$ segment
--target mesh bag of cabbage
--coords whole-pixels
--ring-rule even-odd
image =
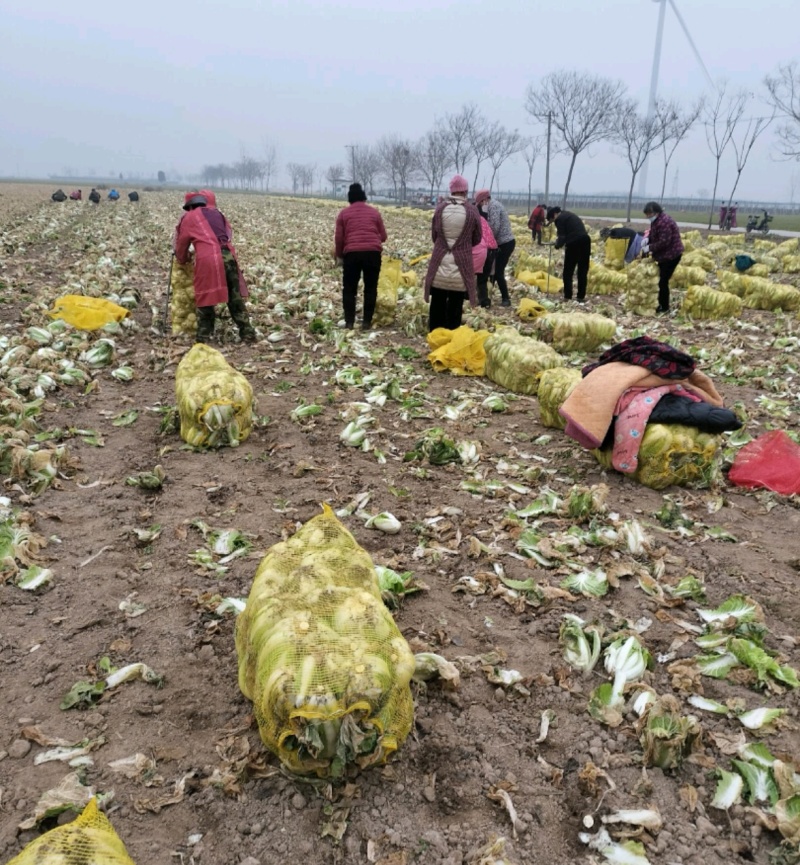
[[[720,319],[740,316],[742,308],[742,300],[735,294],[700,285],[689,285],[681,307],[681,312],[688,317],[695,319]]]
[[[398,298],[398,288],[400,284],[402,275],[401,268],[403,263],[398,259],[383,256],[381,263],[381,267],[377,289],[377,298],[372,323],[378,326],[386,326],[394,322]]]
[[[546,427],[558,429],[564,429],[567,421],[559,415],[559,409],[582,377],[579,370],[567,368],[552,368],[541,373],[539,384],[538,395],[541,423]]]
[[[306,523],[293,537],[272,547],[257,570],[245,609],[236,622],[236,642],[239,664],[239,685],[244,695],[252,700],[263,743],[294,773],[339,778],[349,766],[364,768],[385,761],[409,734],[414,716],[410,684],[416,659],[383,603],[372,560],[325,504],[322,513]]]
[[[107,817],[98,809],[96,799],[92,798],[78,818],[67,824],[52,829],[31,842],[6,865],[82,865],[134,865],[122,841],[116,833]]]
[[[54,300],[53,309],[46,312],[51,318],[60,319],[81,330],[94,331],[114,322],[119,322],[128,315],[128,310],[104,298],[89,297],[81,295],[64,295]]]
[[[438,328],[428,334],[428,343],[434,349],[427,357],[436,372],[448,370],[457,375],[471,375],[480,376],[484,375],[485,357],[484,344],[489,335],[489,331],[480,329],[476,330],[468,326],[462,326],[453,330]]]
[[[628,249],[628,238],[609,238],[605,241],[604,250],[604,265],[610,269],[620,270],[624,267],[626,254]]]
[[[511,391],[535,396],[538,390],[540,373],[546,369],[563,366],[563,358],[550,346],[538,340],[521,335],[514,327],[501,327],[486,339],[484,346],[486,357],[484,372],[489,379]]]
[[[173,335],[186,334],[194,337],[197,329],[197,321],[193,279],[194,275],[194,265],[192,261],[182,265],[173,260],[170,276],[171,291],[170,300],[170,310]]]
[[[749,278],[745,291],[743,299],[744,306],[752,309],[794,311],[800,310],[800,292],[792,286],[785,284],[773,283],[766,279]]]
[[[598,295],[612,295],[620,293],[626,289],[628,282],[628,278],[627,273],[614,270],[591,262],[588,276],[587,289],[589,294]]]
[[[643,316],[654,316],[658,305],[658,293],[659,269],[657,264],[651,260],[633,261],[628,270],[628,284],[624,299],[624,306],[626,311]]]
[[[617,325],[613,320],[598,314],[578,312],[574,313],[550,313],[538,319],[534,325],[542,340],[552,344],[557,351],[592,351],[615,336]]]
[[[704,433],[693,427],[675,424],[647,424],[638,455],[638,469],[630,476],[644,486],[659,490],[671,485],[707,488],[718,471],[717,453],[720,442],[720,436]],[[612,448],[592,450],[599,463],[606,469],[612,469]]]
[[[180,435],[185,442],[196,447],[236,446],[248,437],[252,428],[253,395],[251,386],[245,377],[228,364],[220,352],[199,342],[181,360],[176,370],[175,386],[180,422]]]

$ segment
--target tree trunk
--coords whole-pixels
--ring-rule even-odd
[[[716,193],[718,184],[720,157],[717,157],[716,164],[714,188],[713,188],[711,205],[709,215],[708,230],[711,230],[712,220],[713,222],[714,209],[716,201]]]
[[[532,198],[532,169],[529,173],[528,187],[527,200],[527,211],[529,215],[531,212]]]
[[[631,216],[632,202],[632,198],[636,177],[639,171],[633,171],[630,185],[627,203],[626,219],[626,223],[630,224]]]
[[[490,185],[489,189],[491,193],[497,172],[498,168],[494,168],[491,176]]]
[[[473,198],[477,190],[477,186],[480,167],[481,161],[476,162],[476,171],[474,181],[472,186]]]
[[[661,190],[659,201],[663,202],[664,197],[668,173],[669,161],[670,161],[667,157],[665,151],[665,159]]]
[[[562,204],[562,209],[566,209],[568,192],[577,156],[577,152],[573,152],[563,195]]]

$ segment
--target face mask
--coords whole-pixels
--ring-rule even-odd
[[[482,205],[479,208],[480,213],[484,215],[487,213],[487,207]]]
[[[650,223],[653,223],[657,217],[657,215],[653,215],[653,216],[648,217]]]

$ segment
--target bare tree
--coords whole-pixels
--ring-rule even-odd
[[[787,122],[776,131],[779,144],[779,152],[784,156],[791,159],[800,160],[800,66],[795,62],[779,65],[777,76],[767,76],[764,83],[767,89],[769,102],[779,114],[786,118]]]
[[[509,131],[500,126],[497,134],[491,137],[487,157],[493,167],[489,188],[491,192],[498,170],[505,161],[523,149],[525,142],[517,130]]]
[[[413,142],[393,135],[386,136],[379,141],[376,148],[381,160],[381,172],[389,179],[393,186],[395,199],[404,202],[406,199],[408,182],[413,178],[416,171],[418,160]]]
[[[773,121],[775,116],[774,108],[771,116],[752,117],[743,122],[741,137],[733,134],[731,141],[734,150],[736,162],[736,175],[733,187],[730,193],[727,206],[729,210],[742,173],[744,169],[749,156],[757,140]]]
[[[609,138],[613,131],[613,123],[625,94],[625,85],[621,82],[579,72],[563,70],[548,74],[536,87],[532,84],[528,87],[525,106],[528,113],[539,122],[546,122],[549,116],[562,141],[561,151],[572,155],[564,191],[562,206],[566,206],[566,200],[577,156],[593,144]]]
[[[637,175],[651,153],[663,144],[665,133],[665,119],[655,111],[650,118],[637,113],[637,103],[633,100],[628,100],[622,105],[614,122],[614,141],[619,146],[628,162],[631,172],[626,214],[626,222],[630,222],[633,191]]]
[[[307,164],[300,166],[300,174],[299,178],[303,195],[307,195],[309,191],[313,191],[313,185],[316,174],[317,168],[316,164]]]
[[[286,167],[291,181],[293,194],[297,194],[297,193],[302,181],[304,166],[297,163],[289,162]]]
[[[337,183],[345,177],[345,170],[346,170],[342,164],[335,164],[330,166],[329,166],[325,174],[325,178],[331,185],[331,190],[333,195],[336,197]]]
[[[352,160],[355,170],[355,175],[354,180],[360,181],[370,195],[374,194],[374,182],[381,169],[381,159],[377,149],[368,145],[355,145],[352,151]]]
[[[705,109],[704,129],[709,150],[715,159],[715,177],[708,222],[708,227],[710,231],[715,208],[721,158],[731,141],[738,125],[743,116],[749,97],[746,91],[739,91],[734,94],[727,93],[727,83],[723,83]]]
[[[532,178],[535,164],[545,145],[544,139],[539,136],[527,138],[521,151],[524,160],[528,169],[528,188],[527,209],[529,213],[531,212],[532,198]]]
[[[262,184],[266,192],[269,192],[271,179],[277,174],[278,164],[278,158],[276,146],[266,138],[262,141],[263,153],[263,158],[261,162],[261,172]]]
[[[698,120],[704,108],[705,101],[702,97],[695,104],[684,110],[673,100],[669,101],[657,100],[655,110],[656,116],[660,118],[664,126],[664,139],[662,146],[664,157],[664,167],[660,197],[662,201],[664,197],[669,165],[677,148]]]
[[[479,175],[481,165],[495,144],[500,138],[502,134],[502,128],[498,122],[490,123],[481,113],[477,111],[469,131],[468,139],[472,157],[475,161],[475,175],[472,186],[473,194],[477,188]]]
[[[464,104],[458,114],[446,115],[446,122],[451,140],[451,162],[457,173],[463,174],[472,157],[470,138],[471,132],[478,122],[480,112],[475,104]]]
[[[429,185],[431,198],[441,187],[445,173],[452,165],[452,136],[448,126],[438,122],[426,133],[416,146],[417,165],[419,172]]]

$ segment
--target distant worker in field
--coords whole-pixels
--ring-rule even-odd
[[[651,201],[644,206],[643,213],[651,222],[648,239],[649,253],[659,266],[659,288],[657,314],[667,314],[670,309],[670,280],[680,262],[684,248],[677,223],[667,214],[657,202]]]
[[[547,215],[547,222],[556,224],[557,237],[554,245],[556,249],[564,247],[565,251],[563,268],[564,300],[572,300],[573,277],[577,268],[577,303],[585,303],[589,266],[591,255],[591,240],[581,219],[575,214],[557,206],[549,208]]]
[[[61,202],[66,201],[68,197],[62,189],[57,189],[51,196],[51,200],[55,202]]]
[[[120,198],[120,194],[116,189],[112,188],[108,194],[108,201],[116,201]]]
[[[433,216],[431,232],[434,244],[424,284],[424,300],[430,304],[429,315],[429,332],[439,328],[453,330],[461,326],[464,300],[467,296],[472,307],[477,306],[476,282],[473,258],[473,248],[482,240],[481,218],[477,208],[467,200],[468,183],[462,175],[454,175],[449,184],[450,195],[444,198],[437,206]]]
[[[70,199],[76,201],[82,201],[82,191],[79,189],[72,191],[69,196]]]
[[[508,307],[511,303],[505,274],[505,270],[516,244],[508,215],[503,206],[497,201],[492,199],[489,189],[481,189],[475,195],[475,203],[481,213],[486,216],[495,239],[497,246],[493,267],[493,278],[501,293],[501,305]]]
[[[128,193],[128,198],[130,202],[138,202],[140,199],[139,195],[137,191],[132,191]]]
[[[91,202],[95,204],[99,204],[101,197],[98,191],[93,187],[88,197]]]
[[[237,325],[241,339],[246,342],[255,342],[258,335],[250,322],[244,299],[249,293],[239,267],[232,241],[232,229],[226,218],[218,209],[207,206],[207,198],[195,191],[185,194],[183,209],[187,211],[176,228],[174,246],[176,260],[183,265],[191,259],[190,246],[194,246],[194,290],[197,313],[197,342],[207,342],[212,338],[215,324],[215,304],[226,303],[232,319]]]
[[[644,241],[644,233],[635,231],[634,229],[622,226],[616,226],[612,227],[605,227],[600,230],[599,235],[601,240],[605,241],[609,239],[616,240],[626,239],[627,246],[624,260],[626,264],[630,264],[641,254]]]
[[[489,308],[491,304],[488,293],[488,281],[492,268],[497,249],[497,244],[485,214],[480,214],[480,221],[482,233],[482,238],[478,245],[473,247],[473,260],[476,276],[478,303],[483,308]]]
[[[368,330],[371,326],[377,299],[377,288],[381,267],[381,253],[387,234],[380,212],[375,208],[367,204],[367,196],[361,184],[354,183],[349,186],[348,197],[349,206],[339,212],[336,219],[334,257],[342,262],[342,301],[346,329],[353,329],[355,321],[357,296],[359,280],[363,275],[364,291],[362,320],[362,330]]]
[[[532,240],[536,241],[538,245],[542,245],[542,232],[546,218],[545,204],[539,203],[533,210],[528,221],[528,227],[532,233]]]

